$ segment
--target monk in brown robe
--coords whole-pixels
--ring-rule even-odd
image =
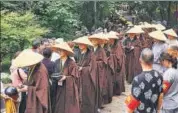
[[[106,95],[107,91],[107,81],[106,74],[107,62],[107,58],[104,48],[101,47],[101,44],[102,46],[104,40],[108,40],[106,36],[102,33],[97,33],[99,34],[95,34],[89,37],[89,38],[92,43],[94,47],[94,53],[96,57],[97,69],[97,73],[98,77],[97,75],[98,89],[97,87],[98,91],[97,90],[98,94],[97,92],[98,95],[98,108],[102,108],[104,96]]]
[[[126,57],[126,79],[128,83],[131,83],[134,75],[134,53],[133,48],[134,50],[133,43],[135,42],[136,38],[135,39],[135,34],[130,34],[128,38],[125,40],[125,45],[126,43],[125,47]]]
[[[124,57],[125,57],[124,53],[122,49],[121,43],[118,41],[118,37],[114,39],[115,38],[110,37],[111,50],[111,54],[115,56],[113,57],[114,69],[114,87],[113,91],[114,95],[119,95],[125,90],[124,83],[124,73],[125,69],[124,71],[125,64],[123,63],[124,61]]]
[[[126,58],[126,73],[127,71],[126,75],[126,79],[128,83],[131,83],[135,75],[134,76],[135,70],[135,59],[137,59],[136,57],[138,56],[137,53],[139,54],[140,53],[136,51],[139,51],[137,50],[137,46],[138,44],[139,46],[139,42],[137,45],[137,40],[136,42],[137,38],[136,35],[143,33],[144,33],[144,32],[140,26],[134,26],[134,27],[127,31],[126,33],[128,34],[128,38],[125,40],[125,44]],[[136,45],[136,50],[135,48]],[[135,52],[136,54],[133,53]]]
[[[39,63],[43,60],[43,56],[30,50],[23,50],[14,61],[14,65],[17,67],[28,67],[29,69],[28,77],[26,85],[22,85],[21,87],[28,90],[27,100],[26,109],[25,113],[51,113],[50,99],[49,94],[50,91],[49,86],[49,80],[48,73],[44,65],[45,64]]]
[[[54,51],[55,51],[60,54],[60,59],[55,61],[55,74],[54,72],[52,76],[54,79],[56,75],[57,76],[56,78],[57,82],[56,82],[57,84],[55,98],[55,102],[54,102],[52,107],[53,113],[80,113],[79,100],[79,95],[77,86],[76,81],[78,78],[78,68],[76,64],[69,56],[73,55],[73,51],[72,50],[66,42],[58,44],[57,44],[52,47]]]
[[[97,113],[97,105],[96,99],[97,89],[96,72],[96,59],[94,53],[87,47],[89,46],[93,46],[91,42],[89,41],[87,36],[83,36],[85,37],[81,37],[73,41],[75,43],[78,45],[81,52],[81,56],[80,54],[78,64],[79,68],[80,86],[80,90],[81,106],[81,113]]]
[[[138,34],[136,37],[136,39],[134,43],[133,42],[134,50],[133,48],[134,54],[134,66],[135,64],[134,68],[135,66],[134,72],[134,76],[135,76],[141,73],[142,71],[141,64],[140,66],[140,61],[139,60],[142,49],[142,44],[140,35]]]

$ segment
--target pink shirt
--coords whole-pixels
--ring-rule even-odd
[[[27,80],[27,75],[23,70],[19,68],[20,78],[17,71],[17,69],[18,68],[14,69],[13,70],[11,73],[12,85],[15,87],[17,87],[23,84],[23,81]],[[20,76],[23,80],[21,82]]]

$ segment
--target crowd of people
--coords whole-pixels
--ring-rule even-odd
[[[177,67],[178,57],[178,46],[177,31],[171,29],[165,30],[165,27],[160,24],[150,24],[146,22],[139,25],[135,25],[126,31],[119,31],[101,32],[86,36],[81,37],[69,42],[60,42],[53,39],[37,39],[32,42],[32,48],[24,50],[15,54],[10,69],[12,81],[11,86],[7,87],[1,95],[5,99],[6,113],[85,113],[100,113],[104,104],[108,104],[112,102],[112,97],[116,95],[121,95],[125,90],[125,81],[132,84],[131,95],[128,96],[125,102],[126,104],[128,113],[178,113],[178,71]]]

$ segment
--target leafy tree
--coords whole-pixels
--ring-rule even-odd
[[[80,24],[79,16],[76,12],[76,5],[74,1],[68,2],[69,1],[64,2],[60,1],[53,1],[49,2],[42,1],[38,2],[37,2],[34,4],[33,11],[41,21],[40,21],[42,26],[48,27],[50,30],[50,31],[47,35],[46,33],[46,37],[60,37],[66,39],[66,40],[71,39],[75,37],[75,33],[80,27],[81,22]]]
[[[18,50],[23,50],[26,45],[27,47],[31,40],[32,40],[43,35],[49,31],[45,28],[40,26],[37,22],[35,18],[34,14],[30,13],[31,12],[27,12],[24,14],[17,13],[15,12],[11,12],[1,11],[1,48],[1,54],[3,59],[4,57],[4,56],[10,53],[13,53],[17,51]]]

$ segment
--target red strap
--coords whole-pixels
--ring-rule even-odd
[[[125,101],[125,102],[127,106],[130,110],[134,110],[140,105],[140,101],[139,101],[136,99],[131,95],[127,97]]]
[[[166,93],[167,93],[167,92],[171,85],[171,83],[167,81],[163,81],[163,92]]]

